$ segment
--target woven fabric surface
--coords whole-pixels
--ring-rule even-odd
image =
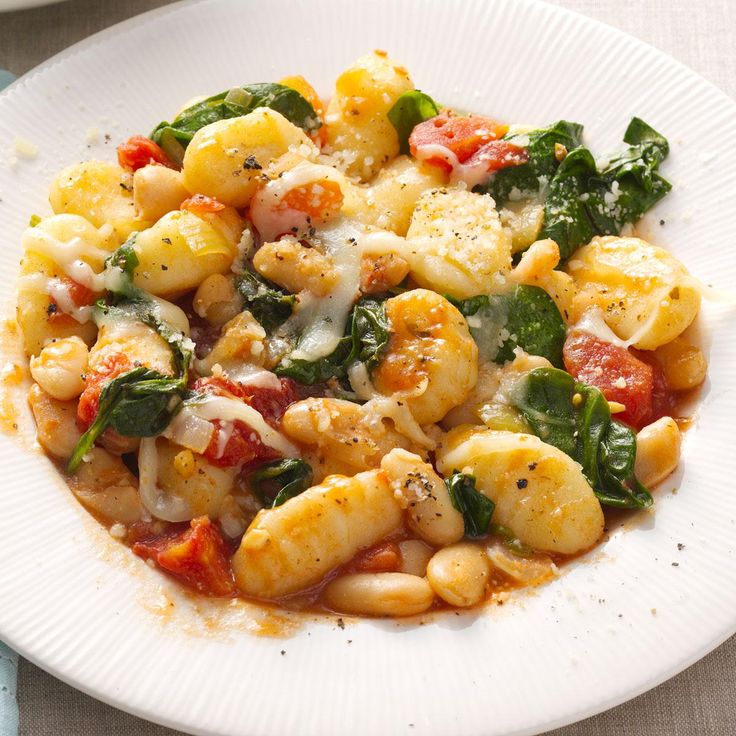
[[[661,686],[628,703],[577,724],[550,732],[549,736],[734,736],[736,732],[736,637],[697,664]],[[617,27],[665,51],[703,75],[732,97],[736,97],[736,46],[731,39],[736,28],[736,0],[552,0],[556,3]],[[164,0],[71,0],[57,5],[0,15],[0,67],[19,75],[73,43],[97,31],[139,13],[168,3]],[[22,659],[18,674],[18,697],[21,736],[174,736],[177,732],[151,724],[106,706],[64,684]],[[14,704],[10,693],[0,691],[0,735],[4,718],[13,718]],[[9,662],[0,645],[0,667]]]

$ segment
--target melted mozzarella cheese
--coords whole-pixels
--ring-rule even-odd
[[[474,164],[466,164],[460,163],[456,155],[447,147],[437,144],[425,144],[417,147],[416,158],[421,161],[426,161],[432,159],[441,159],[451,166],[450,183],[455,184],[463,181],[469,189],[485,182],[489,177],[488,162],[481,160]]]

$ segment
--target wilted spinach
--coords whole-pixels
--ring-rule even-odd
[[[494,502],[475,488],[476,480],[474,476],[455,471],[445,481],[453,507],[463,515],[465,527],[465,535],[470,538],[477,538],[485,536],[488,532],[491,518],[495,507]]]
[[[422,122],[435,116],[439,113],[440,109],[431,97],[418,90],[412,90],[402,94],[397,100],[386,115],[398,134],[401,155],[410,153],[409,138],[415,126]]]
[[[542,196],[560,163],[556,154],[556,146],[564,146],[569,152],[581,144],[583,128],[580,124],[561,120],[546,128],[531,131],[525,134],[507,135],[507,139],[526,148],[529,158],[525,164],[500,170],[485,184],[479,186],[475,190],[491,194],[500,207],[509,200],[513,189],[515,195],[530,199]]]
[[[104,320],[122,321],[127,320],[140,321],[155,329],[171,347],[176,373],[173,377],[143,366],[136,367],[118,376],[105,385],[100,395],[96,418],[80,439],[68,463],[67,470],[72,473],[79,465],[84,457],[108,426],[123,436],[146,437],[158,435],[163,431],[180,408],[187,391],[188,372],[193,355],[193,345],[187,337],[174,329],[161,318],[158,303],[145,292],[134,285],[133,274],[138,263],[133,237],[117,250],[106,262],[107,269],[119,269],[120,273],[107,300],[98,300],[93,313],[98,325]]]
[[[538,368],[530,372],[515,391],[512,400],[535,434],[545,442],[558,448],[580,463],[591,486],[602,504],[626,508],[643,508],[652,505],[652,497],[635,476],[636,436],[633,430],[612,419],[608,403],[598,389],[577,382],[565,371],[552,368]]]
[[[274,284],[253,271],[247,269],[237,277],[236,288],[243,301],[243,308],[248,310],[269,334],[282,324],[291,315],[296,299],[294,295],[285,292]]]
[[[312,484],[313,472],[311,467],[305,460],[288,458],[264,464],[248,475],[247,480],[251,487],[265,506],[273,508],[298,495]]]
[[[514,290],[506,294],[493,296],[483,295],[460,301],[451,299],[465,317],[469,317],[470,332],[478,345],[481,359],[501,364],[514,358],[514,349],[519,346],[528,353],[545,357],[555,366],[562,365],[562,348],[566,335],[565,324],[552,298],[540,287],[519,284]]]
[[[259,107],[268,107],[280,113],[291,122],[309,133],[316,131],[321,127],[321,122],[312,105],[297,91],[287,86],[275,83],[257,83],[235,88],[208,98],[185,109],[171,123],[163,121],[152,131],[150,138],[162,147],[172,161],[181,164],[186,147],[200,128],[220,120],[246,115]]]
[[[323,383],[331,378],[341,378],[347,375],[348,368],[355,362],[363,362],[369,371],[377,365],[388,344],[391,334],[385,311],[385,300],[372,297],[365,297],[355,304],[347,321],[346,332],[332,353],[315,361],[309,361],[301,359],[286,359],[273,370],[277,375],[291,378],[303,384]]]
[[[540,237],[549,237],[557,242],[563,259],[568,258],[576,248],[587,242],[595,235],[618,235],[626,224],[634,223],[648,210],[670,191],[671,185],[656,171],[669,152],[667,140],[641,120],[634,117],[625,133],[623,141],[631,145],[626,150],[611,157],[606,165],[599,170],[590,151],[582,147],[570,152],[561,164],[551,182],[545,205],[545,223]]]

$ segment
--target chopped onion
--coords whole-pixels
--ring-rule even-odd
[[[246,109],[248,108],[253,98],[253,95],[241,87],[233,87],[228,92],[224,99],[225,103],[236,105]]]
[[[200,417],[188,407],[184,407],[175,417],[163,433],[164,436],[172,441],[197,453],[202,454],[208,447],[214,432],[214,427],[212,423]]]

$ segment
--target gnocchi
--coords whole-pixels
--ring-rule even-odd
[[[553,581],[568,558],[587,552],[603,539],[608,506],[644,509],[654,502],[653,488],[677,469],[681,453],[683,404],[707,378],[707,359],[687,330],[699,313],[701,289],[669,251],[628,234],[638,218],[669,190],[657,169],[669,146],[661,135],[637,117],[624,137],[630,147],[607,160],[590,155],[591,175],[565,181],[569,139],[580,137],[582,126],[564,122],[538,129],[444,108],[416,88],[406,69],[380,50],[360,57],[339,76],[329,103],[298,75],[195,98],[147,137],[135,135],[118,147],[117,159],[72,163],[51,181],[49,217],[33,217],[24,234],[16,313],[32,380],[28,398],[39,444],[61,470],[74,496],[138,556],[202,595],[245,598],[290,609],[373,617],[423,617],[443,609],[473,609],[517,589]],[[628,176],[653,183],[644,197]]]

